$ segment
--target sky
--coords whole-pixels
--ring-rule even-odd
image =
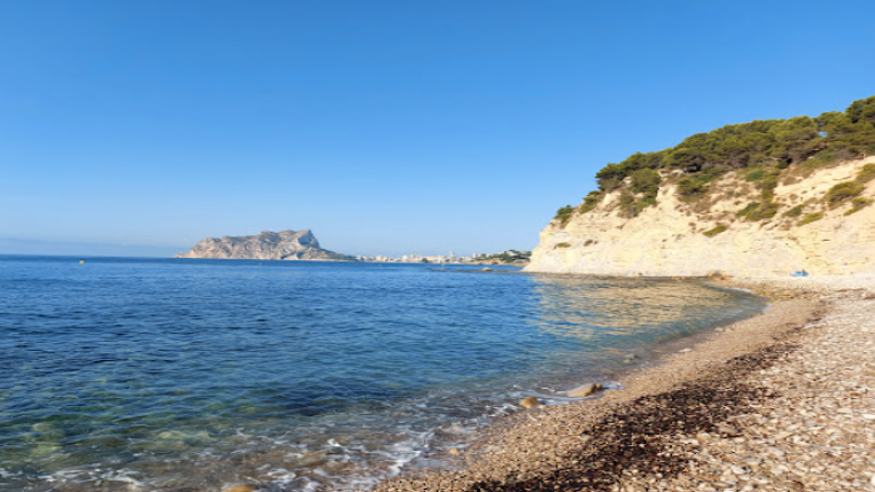
[[[594,174],[608,162],[619,162],[631,154],[673,147],[687,136],[735,123],[844,110],[852,101],[875,95],[875,1],[634,1],[594,2],[581,0],[424,2],[368,0],[271,1],[163,0],[0,0],[0,254],[54,254],[170,257],[206,237],[256,234],[264,230],[311,229],[325,248],[351,255],[458,254],[532,249],[558,207],[578,203],[595,187]]]

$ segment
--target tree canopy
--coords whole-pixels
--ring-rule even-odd
[[[773,166],[781,169],[820,154],[826,160],[855,158],[875,154],[875,96],[852,102],[845,112],[827,112],[815,118],[801,116],[783,120],[759,120],[747,123],[728,125],[709,132],[692,135],[675,147],[655,152],[633,154],[620,163],[609,163],[596,174],[600,191],[611,191],[621,186],[624,179],[643,169],[680,169],[688,175],[709,171],[712,176],[730,170],[761,166],[766,167]],[[692,177],[694,182],[702,182]]]
[[[657,170],[674,170],[677,177],[677,192],[683,200],[696,200],[708,193],[711,183],[730,170],[745,170],[745,180],[756,183],[761,192],[761,201],[750,204],[739,212],[739,216],[751,220],[760,220],[772,217],[778,212],[778,204],[772,203],[781,170],[804,161],[816,166],[834,161],[842,161],[875,154],[875,96],[855,101],[843,112],[826,112],[814,118],[802,116],[787,119],[761,120],[725,126],[711,131],[690,136],[674,147],[649,153],[635,153],[619,163],[610,163],[595,174],[600,190],[591,192],[579,207],[567,206],[559,209],[555,218],[564,227],[575,212],[586,213],[595,208],[606,193],[621,189],[619,204],[624,215],[634,217],[647,207],[655,204],[662,178]],[[856,188],[849,185],[835,192],[837,204],[854,195]],[[624,181],[630,178],[630,186],[624,188]]]

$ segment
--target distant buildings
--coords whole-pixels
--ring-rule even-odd
[[[425,256],[414,254],[409,254],[398,257],[389,257],[380,255],[376,256],[361,256],[357,257],[358,261],[369,262],[392,263],[469,263],[474,262],[479,259],[489,257],[487,253],[474,253],[468,256],[456,257],[455,252],[450,250],[449,255]]]

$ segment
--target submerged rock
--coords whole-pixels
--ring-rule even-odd
[[[530,396],[520,400],[519,405],[524,408],[529,409],[535,408],[539,408],[544,406],[536,397]]]
[[[591,383],[580,386],[568,391],[567,394],[570,397],[584,397],[592,395],[604,389],[602,385],[598,383]]]

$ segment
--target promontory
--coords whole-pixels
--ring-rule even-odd
[[[278,232],[264,231],[257,235],[243,236],[224,236],[220,238],[207,238],[199,242],[187,252],[176,254],[176,258],[244,259],[273,260],[339,260],[344,261],[355,260],[352,257],[323,249],[316,238],[310,230],[306,229],[298,231],[288,230]]]
[[[701,276],[721,274],[739,277],[785,277],[791,275],[828,275],[875,272],[875,138],[875,96],[853,102],[846,110],[780,120],[762,120],[728,126],[691,136],[671,149],[633,155],[618,164],[609,164],[595,175],[599,188],[585,197],[580,205],[563,207],[543,231],[527,271],[622,276]]]

